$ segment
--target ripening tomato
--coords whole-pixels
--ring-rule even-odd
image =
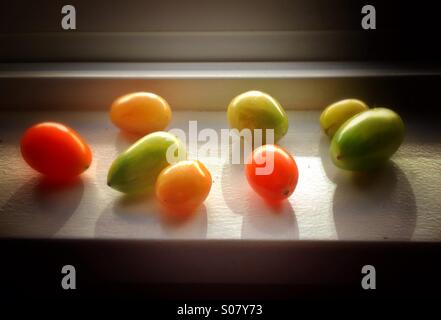
[[[72,129],[62,124],[53,122],[43,122],[35,125],[29,128],[24,134],[21,140],[21,152],[24,159],[32,168],[51,178],[60,179],[68,179],[73,178],[85,171],[90,165],[92,160],[92,156],[90,148],[80,135]]]
[[[190,213],[199,207],[204,201],[208,195],[211,188],[212,181],[210,173],[206,167],[199,161],[195,160],[185,160],[169,166],[162,170],[157,179],[155,188],[157,198],[162,204],[166,208],[173,213],[182,214]]]
[[[254,190],[261,196],[270,201],[279,201],[288,198],[295,190],[298,180],[298,169],[295,161],[291,155],[284,149],[275,145],[264,145],[254,150],[247,162],[246,167],[246,176],[249,183]]]
[[[169,104],[161,96],[148,92],[136,92],[119,97],[111,105],[110,115],[111,121],[119,128],[127,132],[138,135],[145,135],[157,131],[161,131],[165,129],[171,120],[172,114]]]

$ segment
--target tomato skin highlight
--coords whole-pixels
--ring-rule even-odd
[[[52,122],[44,122],[35,125],[26,130],[21,140],[21,151],[23,159],[28,163],[28,165],[45,176],[58,180],[68,180],[77,176],[83,172],[90,166],[92,159],[92,153],[88,145],[82,137],[74,130],[60,123]]]
[[[298,168],[296,163],[292,156],[284,149],[275,145],[264,145],[254,150],[247,162],[245,170],[247,179],[251,187],[262,197],[271,202],[277,202],[288,198],[295,190],[298,180]],[[258,170],[263,170],[267,167],[267,172],[260,172]],[[270,165],[273,161],[273,166]]]
[[[166,167],[159,175],[157,179],[155,188],[156,196],[163,206],[171,213],[179,215],[184,215],[192,212],[198,208],[204,201],[208,195],[211,188],[212,182],[211,174],[205,166],[198,160],[185,160]]]

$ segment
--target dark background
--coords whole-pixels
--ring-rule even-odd
[[[164,0],[137,0],[89,1],[85,0],[59,1],[2,0],[0,10],[0,61],[16,62],[23,61],[275,61],[317,61],[321,60],[410,62],[417,63],[440,63],[439,30],[439,11],[435,1],[387,1],[329,0]],[[61,29],[61,7],[66,4],[74,5],[77,12],[77,31],[65,31]],[[368,31],[361,28],[361,8],[367,4],[375,5],[377,15],[377,29]]]
[[[340,0],[332,1],[310,0],[223,0],[103,1],[72,0],[68,2],[47,0],[35,1],[0,1],[0,62],[109,61],[377,61],[389,63],[434,66],[441,64],[439,10],[434,2],[374,1]],[[360,266],[368,261],[382,271],[376,280],[381,284],[374,297],[384,299],[427,299],[435,297],[440,284],[440,245],[436,243],[364,243],[352,244],[308,242],[293,244],[233,241],[225,242],[148,243],[78,241],[74,240],[15,240],[0,240],[0,286],[3,297],[9,300],[28,298],[32,300],[62,298],[72,299],[85,297],[89,299],[142,297],[152,299],[265,299],[370,298],[360,288]],[[173,260],[155,260],[164,250],[171,257],[182,256],[179,273],[185,278],[185,272],[191,272],[205,279],[203,283],[155,283],[154,275],[173,271]],[[216,283],[218,274],[235,279],[235,267],[250,271],[251,277],[267,276],[270,269],[275,267],[272,278],[285,280],[274,285],[271,279],[256,286],[245,282]],[[61,268],[65,263],[77,266],[78,291],[66,292],[60,288]],[[73,4],[77,10],[77,31],[62,31],[60,25],[63,4]],[[361,30],[361,7],[366,4],[374,5],[377,13],[377,30]],[[197,274],[198,270],[212,270],[207,274]]]

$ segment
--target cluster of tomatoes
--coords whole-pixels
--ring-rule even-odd
[[[63,124],[52,122],[45,122],[34,125],[25,132],[21,141],[21,151],[24,159],[34,169],[53,180],[64,181],[73,179],[89,168],[92,160],[92,152],[85,140],[74,130]],[[186,212],[193,211],[203,203],[210,191],[212,182],[210,172],[199,160],[184,160],[162,169],[155,179],[155,194],[162,204],[171,211],[178,212]],[[296,163],[292,156],[285,150],[279,146],[272,144],[268,144],[255,149],[245,165],[246,178],[253,189],[261,196],[271,201],[280,201],[290,196],[296,187],[298,179],[298,171]],[[126,95],[115,100],[111,107],[110,114],[111,121],[122,130],[142,136],[164,129],[168,125],[171,118],[171,109],[164,99],[155,94],[143,92]],[[271,169],[267,172],[261,172],[270,165]],[[282,128],[282,135],[287,131],[287,123],[286,128]],[[251,107],[257,102],[250,99]],[[238,101],[246,104],[247,101]]]

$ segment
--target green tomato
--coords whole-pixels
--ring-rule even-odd
[[[274,129],[274,142],[276,142],[285,135],[288,129],[288,118],[283,108],[274,98],[267,94],[259,91],[249,91],[235,97],[228,106],[227,115],[230,126],[239,130],[248,129],[252,130],[257,129],[262,129],[263,138],[261,143],[266,144],[266,129]]]
[[[346,99],[334,103],[325,108],[320,117],[320,123],[321,127],[325,134],[332,138],[342,124],[355,115],[364,111],[368,110],[368,106],[362,101],[355,99]]]
[[[332,140],[330,150],[332,161],[338,167],[348,170],[360,171],[373,169],[385,164],[389,159],[398,149],[404,139],[405,131],[403,122],[399,115],[390,109],[382,108],[374,108],[356,115],[345,122],[336,133]]]
[[[160,172],[167,166],[172,163],[186,158],[186,152],[184,147],[178,138],[167,132],[158,131],[147,135],[136,142],[114,160],[109,170],[107,178],[107,184],[114,189],[124,193],[134,194],[151,192],[154,188],[156,180]]]

